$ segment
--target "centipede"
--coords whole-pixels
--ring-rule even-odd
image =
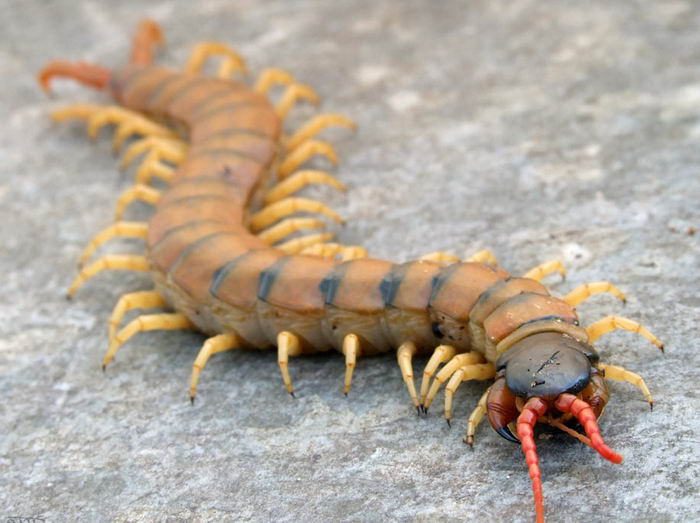
[[[604,442],[598,422],[610,398],[607,381],[614,380],[636,385],[652,408],[653,399],[642,377],[622,367],[602,363],[593,342],[617,328],[641,334],[663,351],[663,343],[640,323],[614,314],[582,327],[575,307],[595,294],[608,293],[625,302],[625,295],[609,281],[583,284],[562,297],[555,297],[542,282],[547,275],[567,272],[559,260],[548,261],[517,277],[501,268],[491,251],[483,250],[463,261],[441,250],[402,264],[371,257],[363,247],[337,244],[327,222],[342,222],[342,218],[323,202],[298,196],[297,192],[314,183],[345,190],[345,186],[329,172],[304,168],[315,156],[337,163],[336,150],[317,135],[335,125],[355,130],[355,122],[338,113],[319,113],[291,133],[284,126],[286,115],[300,102],[319,103],[317,92],[283,69],[266,68],[251,82],[244,59],[230,46],[210,40],[197,44],[183,70],[175,71],[154,65],[155,54],[165,41],[160,27],[152,20],[143,20],[135,31],[128,64],[115,70],[86,62],[51,61],[38,73],[38,82],[48,93],[55,78],[67,78],[109,94],[116,104],[75,104],[52,112],[53,120],[83,119],[92,138],[107,124],[116,126],[112,145],[126,167],[141,159],[134,185],[118,197],[115,222],[90,240],[79,261],[79,271],[68,291],[69,298],[89,279],[107,270],[141,271],[151,275],[154,289],[121,295],[109,319],[105,369],[125,342],[140,332],[155,330],[197,330],[207,336],[193,364],[188,395],[194,404],[201,373],[213,354],[238,349],[274,349],[285,390],[295,396],[288,361],[293,357],[333,350],[340,352],[346,361],[342,393],[349,394],[357,358],[394,351],[411,403],[419,415],[426,415],[440,389],[444,387],[444,418],[451,424],[454,393],[465,380],[490,381],[468,419],[464,441],[472,447],[477,428],[485,417],[500,436],[521,446],[532,484],[536,521],[544,521],[545,507],[534,429],[540,426],[564,432],[591,447],[607,460],[618,465],[624,459]],[[89,263],[103,244],[115,238],[140,238],[145,243],[145,254],[108,254]],[[147,222],[124,221],[128,206],[139,200],[155,208]],[[418,354],[428,357],[419,387],[414,376],[413,361]],[[157,309],[169,311],[143,314],[122,326],[127,312]],[[220,61],[215,75],[204,74],[211,59]],[[284,91],[273,101],[272,91]]]

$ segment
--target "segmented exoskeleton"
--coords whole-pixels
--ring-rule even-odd
[[[108,255],[82,268],[69,291],[70,296],[89,278],[108,268],[151,272],[156,289],[123,295],[109,322],[109,349],[104,359],[105,367],[125,341],[138,332],[156,329],[197,329],[209,335],[193,366],[190,393],[193,402],[200,373],[212,354],[241,347],[277,347],[279,367],[288,393],[294,394],[287,363],[290,356],[334,349],[344,353],[346,365],[344,392],[348,393],[357,357],[396,350],[401,371],[415,409],[426,412],[445,382],[445,418],[451,420],[453,394],[462,381],[495,379],[469,418],[465,440],[471,445],[484,414],[499,435],[522,444],[533,485],[538,521],[544,513],[533,426],[541,421],[570,433],[616,464],[623,459],[604,444],[596,421],[609,399],[605,379],[623,380],[639,386],[651,406],[652,399],[641,377],[620,367],[602,364],[591,343],[603,334],[617,328],[638,332],[663,349],[662,343],[639,323],[613,315],[581,328],[574,307],[594,293],[608,292],[624,300],[623,294],[607,281],[582,285],[561,299],[552,296],[540,280],[551,272],[565,272],[558,260],[546,263],[517,278],[498,267],[492,254],[485,250],[463,263],[444,253],[432,253],[419,260],[400,264],[366,257],[365,249],[328,243],[333,234],[325,232],[286,238],[298,231],[321,228],[324,222],[310,217],[289,217],[298,212],[316,213],[341,222],[340,217],[322,203],[292,195],[307,184],[324,183],[343,190],[344,186],[326,172],[299,169],[311,156],[322,155],[336,163],[333,147],[313,137],[328,125],[355,126],[348,118],[334,114],[319,115],[289,137],[282,133],[282,120],[300,98],[316,102],[317,94],[280,69],[265,70],[252,88],[230,77],[245,71],[244,61],[232,50],[218,42],[198,45],[183,73],[151,66],[153,51],[162,38],[154,22],[144,21],[137,32],[129,65],[116,71],[84,63],[52,62],[40,73],[40,82],[47,90],[52,77],[65,76],[110,92],[121,106],[76,105],[54,112],[54,119],[86,118],[91,136],[106,123],[118,123],[113,143],[117,151],[131,134],[145,137],[131,144],[122,156],[125,166],[141,153],[147,153],[137,173],[137,183],[119,198],[116,223],[95,237],[80,260],[82,265],[102,243],[119,236],[144,238],[147,255]],[[127,204],[140,199],[157,207],[149,223],[120,221]],[[431,354],[419,392],[414,385],[412,359],[415,354]],[[117,329],[127,310],[169,307],[175,312],[144,315]],[[198,72],[210,54],[224,56],[217,77],[205,77]],[[287,89],[275,107],[265,94],[276,83]],[[573,417],[583,426],[586,437],[566,425]],[[148,184],[153,176],[169,185],[163,192]]]

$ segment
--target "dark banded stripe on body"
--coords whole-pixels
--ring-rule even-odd
[[[394,265],[391,270],[384,278],[380,284],[380,290],[385,306],[415,311],[426,310],[433,290],[433,280],[445,267],[435,262],[425,261],[414,261],[402,264]]]
[[[260,249],[267,246],[263,242],[248,233],[217,232],[203,237],[195,241],[185,248],[172,266],[168,274],[172,281],[195,299],[201,302],[205,301],[209,295],[209,290],[214,274],[220,267],[253,249]]]
[[[484,320],[497,308],[512,297],[525,293],[532,293],[545,295],[549,294],[545,286],[537,281],[529,278],[523,278],[512,277],[498,281],[481,293],[470,314],[470,321],[474,322],[478,325],[483,325]]]
[[[183,253],[187,249],[201,239],[216,234],[226,233],[231,234],[242,234],[246,231],[236,224],[208,219],[202,220],[197,219],[168,230],[159,239],[150,249],[150,258],[154,266],[163,272],[170,271]]]
[[[359,259],[341,263],[320,282],[319,289],[323,294],[325,304],[345,310],[366,313],[377,312],[384,309],[385,304],[381,289],[381,283],[393,267],[392,263],[384,260],[370,259]]]
[[[433,279],[432,289],[429,306],[435,310],[461,323],[465,324],[473,307],[482,293],[497,281],[510,277],[508,273],[501,269],[478,263],[458,263],[449,266],[437,274]]]
[[[312,312],[323,310],[325,303],[324,295],[319,288],[321,281],[335,268],[336,263],[331,260],[314,256],[296,255],[282,258],[261,273],[258,294],[258,298],[274,306],[292,310]]]

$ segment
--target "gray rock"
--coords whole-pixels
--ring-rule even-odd
[[[340,239],[367,246],[372,254],[402,261],[436,249],[463,256],[487,247],[516,275],[549,258],[562,257],[570,271],[566,282],[548,279],[556,293],[590,281],[611,280],[630,296],[626,307],[602,295],[579,307],[585,324],[612,313],[640,320],[667,343],[665,357],[643,338],[625,332],[609,334],[598,343],[604,359],[644,375],[657,403],[652,413],[635,387],[616,383],[602,428],[608,443],[626,457],[621,467],[607,463],[586,447],[562,436],[538,442],[549,521],[698,521],[699,405],[697,388],[700,348],[697,338],[700,235],[689,232],[699,226],[700,175],[700,6],[694,2],[439,2],[187,2],[58,2],[4,2],[1,19],[0,232],[1,243],[0,360],[3,429],[0,438],[0,516],[43,516],[47,521],[384,520],[530,521],[533,517],[531,486],[520,449],[482,426],[473,453],[461,441],[466,418],[486,385],[465,383],[456,397],[455,424],[448,430],[437,404],[426,419],[414,414],[393,356],[359,360],[350,397],[342,397],[343,361],[337,354],[292,360],[290,368],[298,390],[296,401],[285,395],[273,353],[243,351],[217,355],[203,373],[198,402],[191,408],[186,392],[190,369],[203,337],[186,331],[142,334],[127,344],[104,376],[100,369],[108,313],[119,294],[149,287],[147,276],[116,273],[95,278],[68,304],[63,297],[80,251],[91,236],[110,223],[114,197],[130,184],[132,173],[119,174],[105,131],[95,145],[85,141],[83,124],[51,124],[48,111],[74,101],[105,100],[101,95],[67,82],[56,82],[56,97],[47,100],[36,86],[34,74],[49,58],[64,57],[113,65],[125,60],[130,35],[142,15],[161,21],[169,41],[160,61],[179,67],[196,40],[222,40],[238,48],[255,72],[268,65],[288,69],[323,95],[325,109],[343,112],[359,122],[359,133],[327,132],[343,158],[337,175],[352,188],[347,196],[318,188],[307,192],[328,201],[349,220]],[[138,252],[137,242],[113,242],[104,252]],[[291,124],[299,124],[314,111],[295,108]],[[146,207],[132,210],[132,216],[148,216]]]

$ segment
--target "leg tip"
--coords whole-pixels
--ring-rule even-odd
[[[654,403],[653,401],[649,401],[650,412],[651,410],[652,412],[654,407]]]
[[[190,395],[190,401],[192,406],[194,406],[195,401],[195,397],[194,395]]]
[[[451,427],[451,422],[450,418],[445,418],[447,424],[450,429]]]
[[[103,363],[102,365],[102,369],[103,373],[106,373],[107,364]]]
[[[420,415],[421,413],[421,407],[417,405],[415,406],[417,414]]]
[[[663,343],[658,346],[660,351],[665,354],[665,346]]]
[[[296,397],[294,391],[289,391],[290,396],[295,399],[296,399]]]

